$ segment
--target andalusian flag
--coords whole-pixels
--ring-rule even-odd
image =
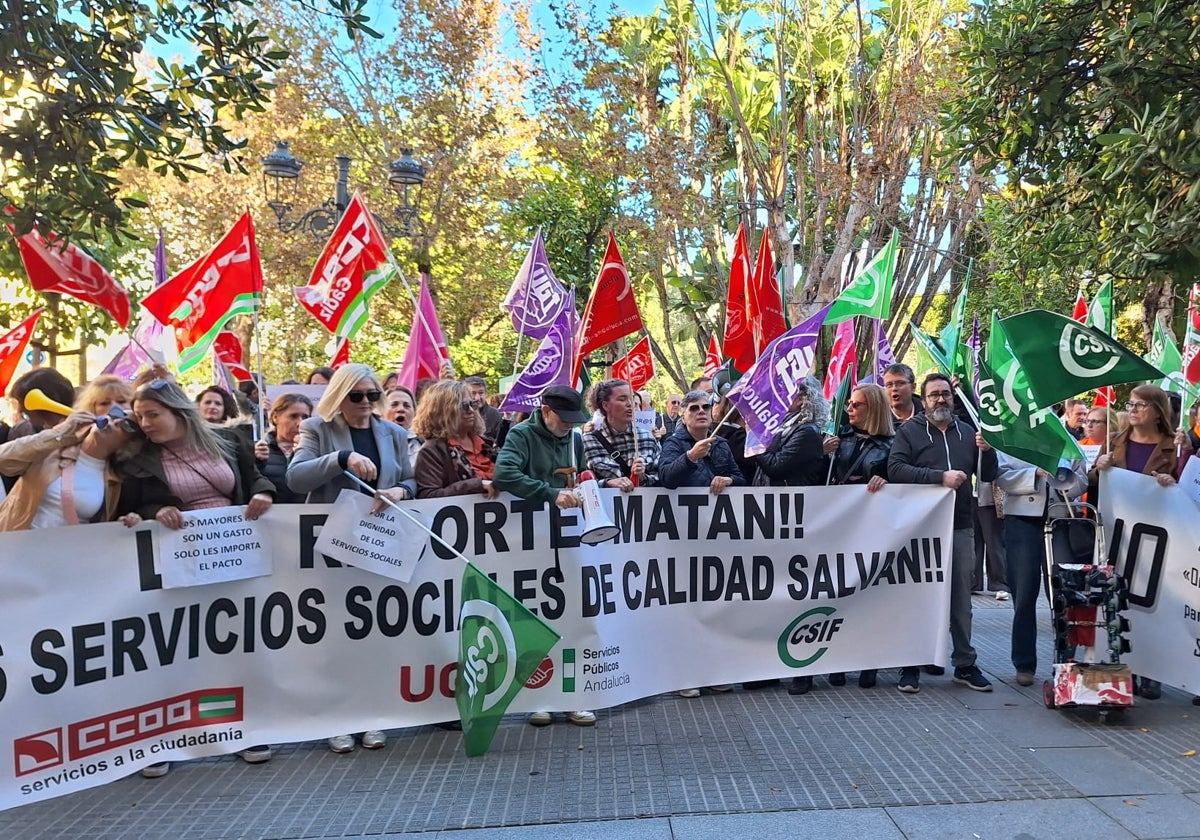
[[[561,637],[533,613],[473,565],[467,562],[462,578],[459,616],[460,648],[455,690],[455,697],[463,728],[465,749],[468,756],[477,756],[486,753],[502,717],[518,693]]]

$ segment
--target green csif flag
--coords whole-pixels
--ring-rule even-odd
[[[895,230],[888,242],[868,263],[865,267],[832,304],[823,323],[833,325],[861,316],[885,320],[890,316],[893,284],[899,245],[899,233]]]
[[[939,343],[943,351],[943,356],[950,368],[944,372],[958,379],[965,393],[969,394],[974,373],[974,360],[971,350],[962,339],[965,319],[965,313],[970,277],[968,268],[968,276],[953,308],[950,319],[939,335]]]
[[[1083,457],[1078,445],[1052,411],[1040,408],[1032,396],[1025,371],[1009,350],[1001,323],[994,313],[985,357],[979,360],[978,417],[980,430],[985,441],[994,448],[1008,455],[1038,466],[1053,474],[1057,471],[1061,459],[1074,460]]]
[[[1067,317],[1039,309],[1008,317],[1000,321],[1011,353],[1029,374],[1029,386],[1037,405],[1049,406],[1062,400],[1108,385],[1161,379],[1165,374],[1139,357],[1115,339],[1095,327],[1083,325]]]
[[[837,435],[841,427],[850,421],[846,412],[846,406],[852,387],[852,379],[855,371],[851,368],[846,371],[834,396],[831,407],[829,422],[826,433],[830,435]]]
[[[1163,379],[1154,382],[1166,391],[1177,393],[1185,398],[1197,398],[1200,394],[1194,385],[1188,383],[1182,372],[1182,359],[1180,351],[1167,333],[1161,318],[1156,318],[1150,351],[1142,358],[1162,371],[1165,375]]]
[[[546,625],[543,621],[472,564],[467,563],[462,576],[459,618],[460,641],[455,690],[456,702],[463,728],[465,749],[468,756],[477,756],[486,753],[502,717],[514,698],[561,637]]]
[[[941,342],[941,339],[928,335],[914,323],[910,322],[910,332],[917,344],[918,350],[923,351],[938,370],[958,381],[958,387],[969,402],[973,404],[978,400],[973,392],[972,383],[974,375],[973,364],[965,360],[962,367],[953,361]],[[969,360],[970,356],[957,353],[962,359]],[[960,343],[960,347],[965,349],[965,345]]]
[[[1113,290],[1111,277],[1102,285],[1093,298],[1088,309],[1087,323],[1109,335],[1114,334],[1113,311]]]

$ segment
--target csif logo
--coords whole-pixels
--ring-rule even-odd
[[[827,606],[821,606],[809,610],[799,616],[788,625],[778,639],[778,654],[782,662],[792,668],[805,668],[820,659],[828,650],[827,644],[840,630],[844,622],[844,618],[834,618],[837,609]]]
[[[478,704],[479,712],[485,712],[502,701],[514,680],[517,662],[516,642],[511,628],[504,614],[496,605],[484,600],[469,600],[462,605],[460,624],[464,648],[462,674],[472,705]]]
[[[1072,322],[1064,326],[1058,342],[1059,360],[1068,373],[1078,377],[1098,377],[1107,373],[1119,363],[1121,358],[1119,352],[1078,323]]]

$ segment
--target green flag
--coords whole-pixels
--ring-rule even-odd
[[[1109,335],[1114,333],[1112,282],[1111,277],[1099,289],[1089,305],[1087,323]]]
[[[1064,316],[1042,310],[1032,310],[1001,320],[1011,353],[1029,374],[1029,385],[1037,405],[1049,406],[1070,397],[1108,385],[1162,379],[1164,374],[1114,339],[1097,328],[1080,324]]]
[[[829,423],[826,433],[830,435],[837,435],[842,425],[849,422],[845,409],[851,389],[851,382],[854,375],[854,369],[848,369],[845,373],[832,401]]]
[[[459,618],[460,641],[455,697],[463,728],[465,749],[468,756],[477,756],[486,753],[503,714],[522,687],[561,637],[534,614],[472,564],[467,563],[462,576]]]
[[[977,403],[977,397],[973,390],[974,368],[973,357],[965,343],[959,342],[958,359],[953,361],[939,339],[927,334],[913,323],[910,322],[910,330],[919,350],[929,357],[932,364],[941,372],[957,380],[958,387],[969,402],[973,405]]]
[[[1032,396],[1025,371],[1009,350],[1002,324],[994,314],[985,358],[980,358],[979,404],[978,415],[980,430],[985,441],[995,449],[1044,469],[1053,475],[1057,470],[1061,459],[1075,460],[1083,457],[1078,445],[1052,411],[1040,408]]]
[[[1158,368],[1165,374],[1164,378],[1154,382],[1166,391],[1177,393],[1186,398],[1196,398],[1200,393],[1194,386],[1187,382],[1182,372],[1182,358],[1179,350],[1168,334],[1161,318],[1156,318],[1154,331],[1150,349],[1143,357],[1147,362]]]
[[[832,304],[826,316],[825,325],[834,325],[858,316],[862,316],[884,320],[890,316],[892,291],[899,244],[899,233],[895,230],[888,242],[869,262],[853,281]]]
[[[971,350],[962,339],[969,283],[969,269],[968,276],[953,308],[950,320],[942,330],[939,337],[944,358],[950,367],[945,373],[958,379],[965,392],[969,394],[974,374],[974,359]]]

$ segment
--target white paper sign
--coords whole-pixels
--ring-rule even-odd
[[[635,412],[635,421],[638,427],[647,432],[653,434],[657,421],[657,413],[652,410],[647,411],[639,411]]]
[[[1086,468],[1090,470],[1094,466],[1095,462],[1099,455],[1102,448],[1102,444],[1079,444],[1079,447],[1083,454],[1086,464]]]
[[[1183,471],[1180,477],[1179,484],[1192,499],[1200,504],[1200,458],[1194,457],[1189,457],[1186,461]]]
[[[429,548],[429,534],[405,515],[389,507],[376,514],[371,513],[374,502],[372,497],[351,489],[343,489],[335,502],[315,544],[314,549],[330,558],[403,583],[410,581],[418,563]]]
[[[184,524],[178,531],[162,528],[159,540],[161,573],[164,588],[176,588],[218,583],[270,575],[274,571],[270,549],[261,536],[257,522],[245,519],[242,505],[198,510],[182,513]]]

